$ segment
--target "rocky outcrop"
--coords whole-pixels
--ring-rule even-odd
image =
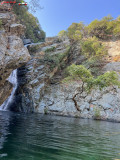
[[[28,51],[24,46],[22,41],[20,37],[23,33],[25,28],[23,25],[19,24],[17,24],[16,17],[13,13],[9,11],[10,5],[8,4],[1,5],[0,3],[0,18],[2,22],[2,27],[0,30],[0,89],[0,106],[10,94],[12,89],[11,85],[7,80],[7,79],[12,71],[17,68],[23,65],[29,60],[30,60],[30,56]]]
[[[88,95],[84,92],[82,95],[83,99],[79,94],[75,97],[75,101],[76,101],[79,108],[79,110],[76,109],[75,103],[73,100],[73,98],[76,93],[76,88],[80,88],[80,82],[76,82],[71,84],[65,85],[61,85],[61,84],[58,78],[58,83],[53,83],[48,85],[45,90],[44,95],[41,100],[37,109],[36,112],[47,114],[52,114],[66,116],[71,116],[85,118],[89,118],[107,120],[120,122],[120,90],[117,86],[105,88],[103,91],[98,90],[100,89],[94,90],[89,94]],[[68,62],[69,64],[73,63],[80,64],[85,60],[84,56],[80,56],[80,46],[75,44],[76,45],[73,45],[68,55]],[[102,67],[102,71],[103,73],[107,71],[116,71],[119,76],[120,72],[120,63],[118,59],[118,61],[111,62],[113,61],[107,61]],[[111,50],[116,53],[116,50],[117,46],[114,48],[108,47],[108,59],[113,59],[117,55],[115,54],[111,55]],[[56,77],[55,75],[54,80]]]
[[[49,62],[50,64],[52,63],[48,56],[46,59],[47,55],[51,55],[51,58],[54,54],[55,55],[57,56],[58,54],[66,51],[66,45],[65,47],[66,41],[64,44],[62,41],[62,43],[58,40],[56,38],[51,40],[51,41],[38,44],[30,44],[28,47],[32,58],[31,59],[27,64],[22,67],[21,66],[18,70],[18,88],[16,92],[16,104],[13,105],[15,106],[13,110],[27,112],[36,112],[39,107],[39,105],[43,96],[44,96],[44,92],[47,85],[50,80],[58,70],[58,67],[54,68],[56,69],[50,70]],[[49,49],[53,49],[54,47],[54,51],[49,51],[49,53],[46,53],[46,50]]]
[[[118,87],[110,88],[112,87],[107,88],[102,91],[98,90],[93,90],[91,94],[87,95],[84,92],[82,95],[85,98],[81,98],[81,94],[80,96],[79,94],[76,98],[77,103],[80,109],[80,111],[77,110],[74,103],[73,98],[73,97],[75,94],[75,88],[79,87],[80,84],[76,84],[74,83],[72,84],[67,86],[57,85],[51,85],[47,88],[44,96],[42,100],[39,105],[37,112],[48,114],[53,114],[58,115],[69,116],[85,118],[90,118],[106,120],[120,121],[120,97],[119,99],[120,93],[120,89],[116,88]]]
[[[44,62],[42,58],[34,56],[27,64],[22,67],[21,66],[18,70],[18,87],[16,93],[16,98],[13,110],[16,111],[21,111],[26,113],[29,112],[34,112],[35,110],[38,106],[42,96],[44,89],[44,79],[45,75],[44,70]]]

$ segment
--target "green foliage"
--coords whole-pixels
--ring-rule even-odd
[[[99,87],[100,90],[104,88],[105,87],[116,85],[120,87],[120,81],[118,79],[118,75],[113,71],[104,73],[104,74],[99,76],[96,78],[94,78],[89,70],[87,70],[84,66],[80,65],[77,65],[73,64],[67,68],[67,73],[68,73],[67,77],[62,81],[66,83],[67,83],[71,81],[71,80],[75,81],[73,80],[82,80],[86,85],[84,87],[85,90],[89,92],[92,90],[90,89],[94,89],[98,87]]]
[[[48,107],[44,108],[44,114],[48,114],[48,108],[46,108]]]
[[[70,39],[74,41],[76,41],[81,40],[83,36],[84,25],[81,21],[80,23],[72,23],[72,24],[67,30],[67,35],[69,38]]]
[[[56,48],[57,47],[52,46],[54,47],[49,48],[45,50],[46,53],[50,52],[54,52]]]
[[[82,40],[82,39],[87,37],[87,38],[92,36],[93,38],[94,36],[100,39],[105,39],[103,40],[110,39],[112,37],[120,38],[120,16],[118,16],[118,18],[114,20],[112,16],[111,15],[107,15],[109,16],[104,17],[100,20],[96,19],[93,21],[87,26],[85,26],[82,22],[78,23],[72,23],[69,28],[65,32],[64,30],[60,32],[59,31],[59,35],[63,35],[62,36],[67,34],[68,38],[72,41],[70,42],[78,41]]]
[[[101,71],[101,67],[103,66],[103,61],[104,61],[102,56],[96,57],[98,56],[96,56],[88,58],[85,62],[84,60],[82,64],[83,65],[87,68],[89,68],[89,69],[94,76],[98,76],[99,75]]]
[[[100,108],[96,107],[98,108],[94,108],[94,119],[97,119],[95,120],[100,119],[101,115],[100,114]]]
[[[32,39],[35,42],[44,41],[45,37],[45,32],[42,30],[37,18],[32,15],[32,14],[28,12],[28,7],[26,6],[21,6],[19,7],[16,5],[15,4],[13,8],[15,13],[16,14],[18,19],[20,22],[21,23],[26,26],[26,30],[25,34],[26,38]],[[17,0],[17,2],[21,2],[23,0]]]
[[[97,20],[97,19],[91,22],[86,28],[89,34],[89,35],[94,36],[98,37],[96,38],[107,39],[113,37],[111,36],[119,37],[120,35],[120,21],[119,17],[115,20],[113,20],[113,17],[112,17],[109,15],[105,17],[101,20]]]
[[[60,38],[63,38],[67,36],[67,32],[64,30],[63,30],[59,32],[58,35]]]
[[[64,82],[66,82],[70,80],[82,80],[83,82],[87,82],[89,78],[90,80],[92,77],[92,76],[89,70],[88,70],[82,65],[77,65],[73,64],[67,68],[68,77],[64,79]]]
[[[33,46],[28,46],[28,48],[29,52],[33,53],[37,52],[37,50],[41,47],[38,45],[31,45]]]
[[[2,27],[2,21],[0,19],[0,30]]]
[[[49,65],[49,68],[51,72],[55,67],[61,67],[61,65],[64,65],[64,58],[67,57],[69,51],[69,47],[66,52],[54,55],[49,55],[51,54],[46,53],[44,60],[47,65]]]
[[[95,79],[93,79],[91,85],[92,83],[92,87],[99,87],[100,90],[104,88],[104,87],[108,87],[111,86],[116,85],[120,87],[120,81],[118,80],[118,76],[115,71],[111,71],[110,73],[109,71],[105,73],[104,74],[99,76]],[[91,86],[90,87],[91,89]]]
[[[106,52],[104,45],[103,47],[102,43],[99,42],[97,38],[93,37],[94,38],[89,38],[82,42],[81,45],[82,49],[82,53],[87,57],[99,56],[103,56],[103,55],[107,54],[107,50]]]

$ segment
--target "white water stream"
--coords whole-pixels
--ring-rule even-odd
[[[9,105],[13,102],[14,98],[14,95],[17,88],[17,69],[13,71],[10,75],[8,79],[9,82],[12,83],[13,87],[13,89],[11,93],[11,94],[5,102],[4,100],[4,103],[0,106],[0,110],[8,110],[9,109]]]

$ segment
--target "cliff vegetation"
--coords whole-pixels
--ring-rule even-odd
[[[13,9],[15,13],[17,16],[17,18],[21,24],[25,25],[26,27],[25,37],[32,40],[34,42],[40,42],[45,40],[45,33],[42,29],[37,18],[32,15],[28,10],[29,8],[26,6],[22,6],[18,7],[17,5],[14,5]],[[16,0],[17,4],[19,2],[22,2],[22,0]]]

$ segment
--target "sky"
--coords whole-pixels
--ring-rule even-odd
[[[111,14],[114,19],[120,15],[120,0],[38,0],[41,5],[43,8],[42,10],[38,9],[34,14],[38,19],[41,25],[42,29],[46,32],[46,37],[55,36],[62,30],[66,30],[73,22],[75,22],[79,23],[81,21],[85,23],[83,24],[88,24],[95,19],[100,19],[109,14]],[[26,0],[26,2],[29,2],[29,0]]]

